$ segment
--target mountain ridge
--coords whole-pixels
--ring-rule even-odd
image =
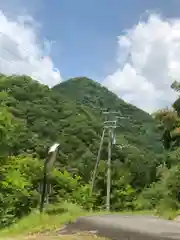
[[[106,93],[111,93],[112,96],[123,103],[124,104],[128,104],[137,109],[150,115],[150,114],[132,104],[128,103],[121,98],[117,95],[109,90],[104,86],[100,83],[89,78],[85,77],[74,77],[76,78],[71,78],[67,80],[62,82],[59,84],[55,85],[52,89],[57,90],[61,90],[59,91],[63,94],[64,91],[62,91],[66,89],[64,88],[68,88],[68,85],[72,85],[72,92],[70,91],[68,95],[69,98],[73,97],[69,94],[74,93],[74,89],[78,90],[77,89],[77,88],[76,85],[79,84],[85,83],[83,87],[85,87],[89,85],[89,87],[102,88],[100,89]],[[83,89],[78,89],[79,90],[79,97],[83,95]],[[80,101],[83,99],[78,98],[80,99],[75,99]],[[66,92],[65,92],[66,94],[68,93]],[[74,98],[72,98],[73,99],[74,101]],[[70,90],[69,88],[68,90]]]
[[[110,110],[119,112],[121,116],[126,116],[134,119],[134,124],[142,130],[144,131],[149,127],[146,125],[153,125],[154,120],[150,114],[142,110],[131,104],[127,103],[116,95],[100,84],[92,80],[85,77],[81,77],[79,78],[73,78],[61,83],[53,88],[53,90],[65,96],[79,104],[87,106],[93,111],[98,112],[101,114],[102,110]],[[152,131],[157,132],[156,124],[154,124]],[[142,125],[144,121],[144,126]],[[128,118],[127,121],[128,123]]]
[[[59,142],[61,146],[57,160],[57,164],[60,169],[72,169],[86,181],[89,180],[95,163],[103,127],[103,117],[101,113],[101,108],[112,108],[116,111],[120,110],[124,114],[129,115],[132,120],[128,119],[121,120],[120,125],[117,129],[116,133],[117,143],[113,149],[112,160],[119,163],[127,161],[128,165],[139,161],[144,162],[144,167],[141,171],[149,175],[158,163],[158,155],[162,153],[163,149],[159,140],[161,136],[156,127],[156,123],[150,115],[126,103],[122,100],[103,87],[91,81],[83,81],[82,79],[75,81],[68,81],[68,88],[64,82],[62,88],[57,86],[51,89],[30,78],[23,76],[10,76],[12,77],[0,76],[0,91],[1,105],[6,106],[16,119],[22,123],[22,128],[17,135],[18,139],[11,148],[12,154],[16,155],[22,153],[36,154],[41,160],[46,157],[48,147],[54,142]],[[106,135],[101,158],[103,160],[107,159],[107,137]],[[122,151],[119,145],[128,145],[128,147]],[[149,168],[147,165],[147,160],[149,163]],[[76,98],[80,99],[77,102]]]

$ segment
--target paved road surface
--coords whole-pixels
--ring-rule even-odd
[[[108,237],[113,240],[153,240],[180,239],[180,223],[161,219],[157,217],[152,216],[122,215],[111,215],[107,215],[97,216],[84,217],[80,217],[75,223],[67,225],[63,232],[70,231],[72,232],[77,231],[92,231],[96,233],[101,236]]]

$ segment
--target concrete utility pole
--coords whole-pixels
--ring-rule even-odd
[[[106,204],[106,210],[109,211],[110,209],[110,198],[111,182],[111,154],[112,150],[111,152],[112,142],[111,143],[112,139],[112,135],[111,137],[112,133],[110,128],[109,130],[109,135],[108,150],[108,155],[107,170],[107,189]]]
[[[104,126],[108,131],[108,153],[107,170],[107,186],[106,203],[106,210],[109,211],[110,211],[110,204],[111,186],[111,161],[112,149],[112,145],[114,140],[114,136],[115,130],[117,126],[117,120],[113,120],[111,119],[116,119],[116,115],[115,118],[113,115],[118,113],[116,112],[105,112],[104,115],[105,113],[107,117],[105,118],[108,119],[104,122]]]
[[[105,119],[104,123],[103,132],[101,138],[98,154],[94,170],[92,180],[92,184],[91,193],[92,193],[94,188],[96,175],[97,173],[98,166],[100,161],[100,157],[104,140],[105,133],[108,132],[108,152],[107,171],[107,186],[106,205],[106,210],[109,211],[110,211],[110,201],[111,183],[111,158],[112,148],[112,144],[115,144],[115,130],[117,126],[117,119],[116,115],[120,113],[116,112],[111,112],[107,111],[102,113],[105,115]]]

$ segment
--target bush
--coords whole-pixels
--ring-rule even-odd
[[[52,187],[52,192],[50,197],[51,203],[66,201],[74,203],[79,205],[85,208],[86,209],[91,209],[95,200],[94,197],[90,196],[90,186],[87,184],[82,184],[81,178],[78,176],[72,177],[72,175],[66,171],[62,172],[61,172],[56,169],[54,169],[52,173],[50,181],[51,181]]]
[[[39,195],[37,191],[36,192],[38,182],[42,172],[41,169],[41,165],[39,160],[31,158],[30,156],[18,156],[16,157],[10,157],[4,160],[0,170],[1,181],[0,182],[0,220],[1,224],[0,227],[3,227],[12,223],[16,221],[17,219],[22,217],[30,212],[32,208],[36,207],[38,203],[39,199]]]
[[[162,212],[169,209],[170,210],[175,210],[179,208],[180,194],[180,166],[178,165],[179,166],[175,166],[170,169],[165,169],[162,173],[159,181],[154,183],[148,188],[144,189],[143,191],[138,198],[136,202],[136,207],[139,209],[152,209],[156,208],[158,212]]]
[[[0,172],[1,179],[0,184],[0,227],[4,227],[15,222],[20,218],[30,213],[33,209],[38,207],[40,198],[39,187],[43,174],[41,161],[30,156],[22,156],[11,157],[4,159]],[[54,169],[50,178],[50,181],[53,187],[53,190],[50,196],[50,203],[55,203],[67,201],[80,205],[87,209],[92,208],[93,203],[93,199],[90,195],[90,189],[89,185],[82,185],[80,177],[77,176],[73,178],[67,171],[61,172],[56,169]]]

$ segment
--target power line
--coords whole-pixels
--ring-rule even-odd
[[[21,56],[17,54],[13,51],[12,51],[6,47],[4,45],[2,49],[2,50],[7,52],[12,55],[14,59],[15,58],[16,64],[21,62],[25,64],[29,64],[27,65],[30,66],[34,68],[36,68],[36,65],[31,62],[29,58],[29,56],[31,57],[33,56],[30,56],[31,53],[29,49],[24,48],[18,44],[19,43],[13,41],[8,35],[2,32],[0,32],[0,35],[4,37],[14,44],[17,48],[18,50],[22,50],[25,53],[27,53],[26,56]],[[15,62],[13,60],[9,60],[0,56],[0,59],[8,64],[12,65],[15,64]],[[35,72],[33,71],[28,72],[30,73],[32,78],[36,80],[37,80],[36,78],[31,75]],[[41,55],[39,59],[40,60],[43,56]],[[5,72],[4,70],[3,72]],[[12,72],[11,74],[13,74]]]
[[[6,34],[2,32],[0,32],[0,35],[6,38],[11,42],[13,42],[14,46],[15,44],[17,48],[22,50],[27,53],[29,53],[31,52],[27,50],[30,50],[25,48],[21,46],[20,45],[20,44],[12,40],[14,39],[11,38]],[[8,52],[12,53],[9,49],[3,46],[3,49],[7,50]],[[13,51],[13,55],[19,58],[21,57],[17,55],[16,55]],[[41,57],[43,57],[42,55]]]

